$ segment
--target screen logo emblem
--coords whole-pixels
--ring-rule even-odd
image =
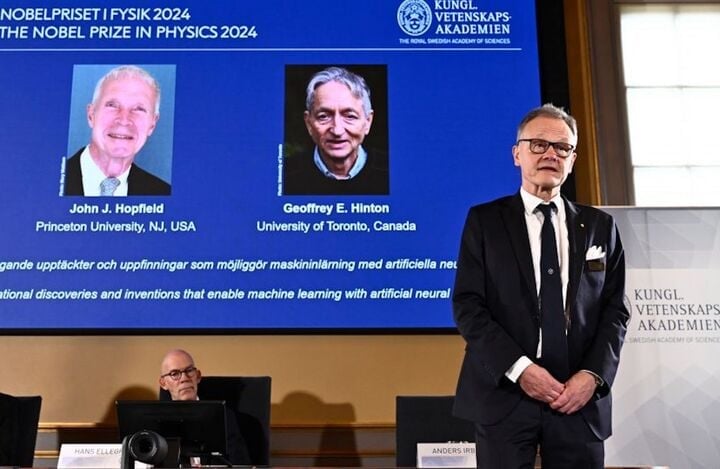
[[[397,9],[397,20],[400,27],[407,35],[414,36],[422,35],[428,31],[432,22],[432,12],[427,3],[423,0],[404,0]]]

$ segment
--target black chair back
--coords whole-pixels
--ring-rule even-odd
[[[417,443],[435,443],[453,441],[475,441],[474,423],[452,416],[452,409],[454,396],[396,396],[396,466],[401,467],[415,467],[417,460]]]
[[[22,396],[16,397],[0,393],[0,466],[10,466],[33,467],[34,456],[42,398],[38,396]]]
[[[239,429],[247,445],[250,458],[253,465],[270,465],[270,419],[271,397],[271,377],[266,376],[258,377],[235,377],[203,376],[198,386],[198,394],[201,399],[208,400],[225,400],[227,406],[235,410],[238,422]],[[169,392],[160,389],[160,400],[170,400]]]

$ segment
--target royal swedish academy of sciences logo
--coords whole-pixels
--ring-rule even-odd
[[[427,3],[423,0],[404,0],[397,9],[397,20],[400,27],[405,33],[411,36],[418,36],[427,32],[431,25],[432,21],[432,12]]]

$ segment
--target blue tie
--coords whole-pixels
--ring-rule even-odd
[[[119,179],[112,177],[108,177],[101,182],[100,187],[100,196],[112,196],[120,183]]]
[[[558,381],[564,382],[569,378],[566,324],[562,294],[562,284],[559,265],[555,232],[551,217],[556,208],[555,204],[551,202],[550,204],[539,204],[536,209],[543,213],[544,217],[541,233],[540,286],[540,303],[542,340],[541,363]]]

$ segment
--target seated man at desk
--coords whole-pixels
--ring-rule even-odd
[[[198,394],[198,386],[202,376],[201,371],[197,368],[191,355],[184,350],[176,349],[168,352],[162,360],[159,381],[160,386],[170,394],[172,400],[198,400],[202,398]],[[247,446],[239,430],[238,419],[233,410],[226,407],[227,456],[230,463],[234,465],[251,465]]]

